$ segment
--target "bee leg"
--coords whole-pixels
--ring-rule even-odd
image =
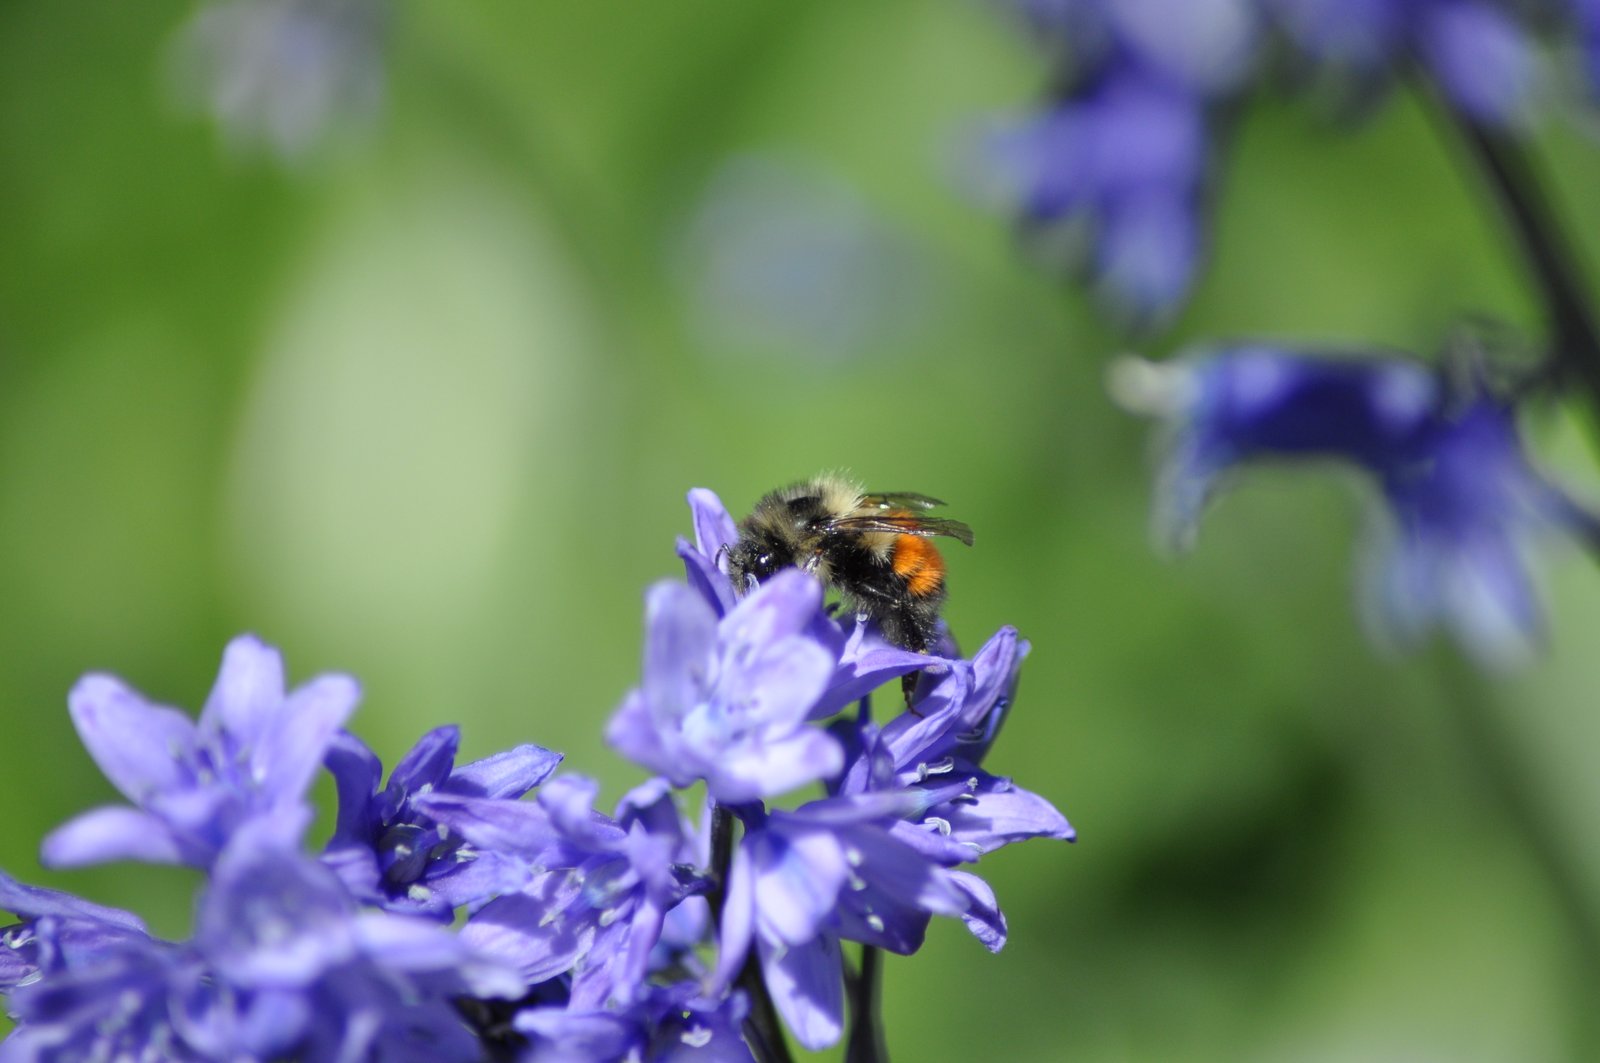
[[[906,710],[918,718],[922,718],[923,714],[912,704],[912,696],[921,675],[921,671],[904,674],[901,678],[902,689]]]

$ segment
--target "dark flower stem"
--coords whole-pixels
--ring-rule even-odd
[[[764,981],[756,954],[752,947],[736,983],[748,996],[750,1012],[744,1023],[745,1037],[758,1063],[793,1063],[774,1005]],[[718,803],[713,805],[711,829],[711,865],[713,885],[707,895],[715,926],[720,928],[726,899],[727,882],[732,862],[734,835],[734,814],[726,807]]]
[[[1439,110],[1447,116],[1495,194],[1521,248],[1526,265],[1537,288],[1550,333],[1551,361],[1556,377],[1576,384],[1585,392],[1592,413],[1600,419],[1600,332],[1584,273],[1546,194],[1537,166],[1524,146],[1508,133],[1479,122],[1435,95]]]
[[[859,974],[847,980],[850,997],[850,1027],[845,1054],[845,1063],[887,1063],[889,1058],[878,1009],[878,994],[881,981],[881,952],[872,945],[862,945]]]

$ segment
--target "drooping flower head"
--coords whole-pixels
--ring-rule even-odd
[[[1264,54],[1271,45],[1288,45],[1292,67],[1334,97],[1356,102],[1376,98],[1407,69],[1418,68],[1439,87],[1442,101],[1471,120],[1503,130],[1519,130],[1537,110],[1548,65],[1531,28],[1537,22],[1585,43],[1588,56],[1600,54],[1600,14],[1591,0],[1539,6],[1504,0],[1035,0],[1008,0],[1044,47],[1052,67],[1050,96],[1029,116],[1007,122],[978,142],[980,181],[1021,224],[1033,248],[1089,280],[1122,316],[1140,327],[1165,322],[1186,299],[1198,275],[1209,229],[1206,207],[1216,158],[1224,153],[1225,113],[1237,107],[1263,74],[1285,66]]]
[[[356,898],[397,912],[424,914],[448,921],[458,907],[478,905],[497,893],[518,888],[526,877],[520,865],[495,851],[477,848],[421,810],[417,800],[430,794],[454,794],[492,802],[513,803],[544,781],[561,761],[561,755],[530,743],[456,768],[455,762],[461,731],[453,725],[430,730],[396,766],[381,791],[382,764],[357,737],[343,732],[333,740],[326,762],[339,787],[338,822],[322,859],[336,869]]]
[[[1475,368],[1449,365],[1439,369],[1405,358],[1344,359],[1261,347],[1241,347],[1161,365],[1127,361],[1113,375],[1113,389],[1124,404],[1167,420],[1168,431],[1155,508],[1157,532],[1178,547],[1189,544],[1204,506],[1224,477],[1258,462],[1317,458],[1354,467],[1369,477],[1385,504],[1377,509],[1371,554],[1365,565],[1367,617],[1376,634],[1402,642],[1413,641],[1437,623],[1449,627],[1477,657],[1490,662],[1509,662],[1524,656],[1541,629],[1528,556],[1539,540],[1558,533],[1595,542],[1596,520],[1535,470],[1525,455],[1511,402],[1497,395]]]
[[[305,795],[330,743],[356,706],[360,689],[350,677],[326,674],[286,693],[283,664],[278,651],[250,635],[229,642],[216,683],[197,721],[176,710],[151,703],[114,676],[95,673],[82,678],[68,697],[72,720],[91,757],[134,807],[111,806],[84,813],[46,837],[41,858],[54,867],[76,866],[121,859],[208,867],[237,831],[260,820],[278,826],[284,845],[294,846],[310,815]]]

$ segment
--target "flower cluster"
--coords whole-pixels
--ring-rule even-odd
[[[916,654],[890,645],[860,619],[846,628],[824,610],[820,584],[802,571],[784,570],[739,599],[718,563],[738,537],[726,510],[710,491],[691,492],[697,541],[679,543],[690,584],[663,584],[650,591],[643,678],[611,723],[607,738],[623,753],[680,786],[703,780],[710,797],[744,826],[727,879],[713,992],[733,987],[752,949],[777,1010],[801,1044],[812,1049],[835,1043],[843,1030],[842,940],[906,954],[916,951],[932,915],[961,917],[989,949],[1003,946],[1006,926],[987,885],[963,868],[994,848],[1029,837],[1072,839],[1073,830],[1051,804],[978,766],[1009,707],[1016,667],[1027,647],[1005,628],[972,660]],[[881,727],[872,721],[866,695],[885,682],[917,670],[928,674],[906,711]],[[826,785],[826,795],[791,809],[768,807],[769,800],[814,782]],[[836,715],[857,700],[862,710],[852,718]]]
[[[1113,388],[1125,405],[1162,417],[1169,425],[1156,503],[1156,534],[1174,548],[1189,545],[1205,503],[1225,476],[1241,466],[1270,460],[1324,459],[1358,469],[1375,487],[1378,495],[1370,555],[1364,567],[1366,615],[1376,634],[1399,643],[1413,642],[1436,623],[1446,625],[1483,661],[1505,664],[1523,658],[1540,631],[1540,614],[1528,567],[1528,554],[1538,540],[1556,533],[1600,542],[1600,521],[1534,470],[1523,451],[1513,403],[1486,382],[1481,366],[1450,360],[1440,367],[1405,358],[1341,358],[1246,345],[1157,365],[1127,360],[1113,373]]]
[[[843,626],[823,606],[821,587],[806,573],[786,571],[739,599],[718,564],[735,528],[712,494],[692,493],[698,544],[679,544],[691,580],[649,592],[643,676],[607,732],[616,748],[658,774],[624,796],[611,816],[595,809],[598,786],[582,776],[553,776],[561,756],[531,744],[457,766],[458,728],[428,732],[385,778],[379,757],[345,728],[360,695],[350,678],[326,675],[289,691],[278,651],[247,635],[232,641],[199,719],[149,701],[116,678],[90,674],[71,691],[70,714],[90,754],[128,802],[82,814],[45,838],[43,860],[61,868],[124,859],[184,864],[205,872],[190,938],[170,942],[150,935],[136,915],[0,876],[0,906],[18,920],[0,932],[0,991],[17,1026],[0,1047],[0,1061],[303,1061],[739,1061],[765,1052],[753,1005],[775,1006],[801,1045],[818,1048],[840,1038],[843,1018],[842,942],[913,953],[933,914],[961,918],[991,951],[1002,947],[1007,929],[992,892],[967,866],[1013,840],[1074,835],[1051,804],[981,766],[1009,706],[1026,644],[1005,628],[972,659],[915,654],[888,645],[862,620]],[[338,819],[321,854],[306,852],[312,780],[325,767],[337,786]],[[874,688],[917,670],[928,674],[908,709],[880,727],[867,709]],[[793,808],[768,807],[767,800],[818,783],[820,796]],[[704,783],[700,815],[687,819],[678,789]]]
[[[1223,116],[1274,65],[1264,53],[1269,42],[1283,43],[1296,55],[1295,67],[1337,98],[1353,103],[1378,96],[1408,62],[1421,64],[1448,105],[1474,121],[1507,130],[1525,124],[1541,94],[1548,67],[1534,35],[1528,5],[1504,0],[1009,0],[1052,58],[1054,93],[1037,113],[1006,123],[985,140],[985,166],[1004,201],[1044,250],[1065,253],[1072,265],[1090,276],[1115,307],[1138,324],[1164,317],[1182,304],[1194,281],[1205,239],[1203,194],[1210,180]],[[1600,88],[1600,6],[1588,0],[1551,3],[1543,23],[1581,42],[1594,84]]]

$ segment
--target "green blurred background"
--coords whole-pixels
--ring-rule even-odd
[[[1361,499],[1342,477],[1268,471],[1217,507],[1194,555],[1172,565],[1148,548],[1148,428],[1111,408],[1101,382],[1107,358],[1131,345],[1085,299],[1022,260],[1006,225],[962,193],[962,135],[978,117],[1024,105],[1044,79],[1025,41],[977,0],[407,3],[393,29],[386,112],[367,134],[292,167],[224,149],[215,129],[172,106],[163,57],[192,7],[172,0],[0,4],[0,704],[8,753],[0,781],[6,871],[140,911],[167,935],[186,932],[194,878],[139,866],[50,874],[37,866],[38,838],[69,815],[114,798],[71,731],[64,695],[82,671],[109,669],[165,703],[197,708],[229,636],[251,629],[284,649],[294,679],[343,669],[365,684],[355,728],[390,764],[425,728],[459,721],[468,757],[531,740],[566,752],[566,768],[600,777],[608,804],[642,774],[601,745],[601,726],[637,675],[643,589],[678,572],[672,539],[688,532],[687,488],[714,487],[737,513],[776,484],[842,466],[873,487],[936,493],[978,532],[974,550],[951,549],[950,624],[969,648],[1008,622],[1033,641],[1019,703],[990,765],[1053,799],[1081,832],[1076,847],[1031,842],[985,861],[1013,933],[999,957],[943,922],[917,957],[888,962],[885,1011],[895,1058],[1055,1060],[1507,1060],[1600,1058],[1587,1014],[1600,973],[1599,716],[1594,701],[1600,581],[1578,555],[1550,559],[1551,650],[1516,677],[1484,677],[1443,646],[1400,661],[1374,653],[1361,636],[1351,592]],[[1463,310],[1533,325],[1532,307],[1482,191],[1423,107],[1406,97],[1343,136],[1294,104],[1265,98],[1245,110],[1220,191],[1214,256],[1195,303],[1150,355],[1192,339],[1244,335],[1434,347]],[[845,233],[802,277],[719,266],[732,216],[811,197],[786,233]],[[1600,232],[1600,149],[1568,129],[1541,134],[1574,234]],[[1528,424],[1542,459],[1584,498],[1600,492],[1582,422],[1548,410]],[[866,257],[848,312],[828,303],[830,263]]]

